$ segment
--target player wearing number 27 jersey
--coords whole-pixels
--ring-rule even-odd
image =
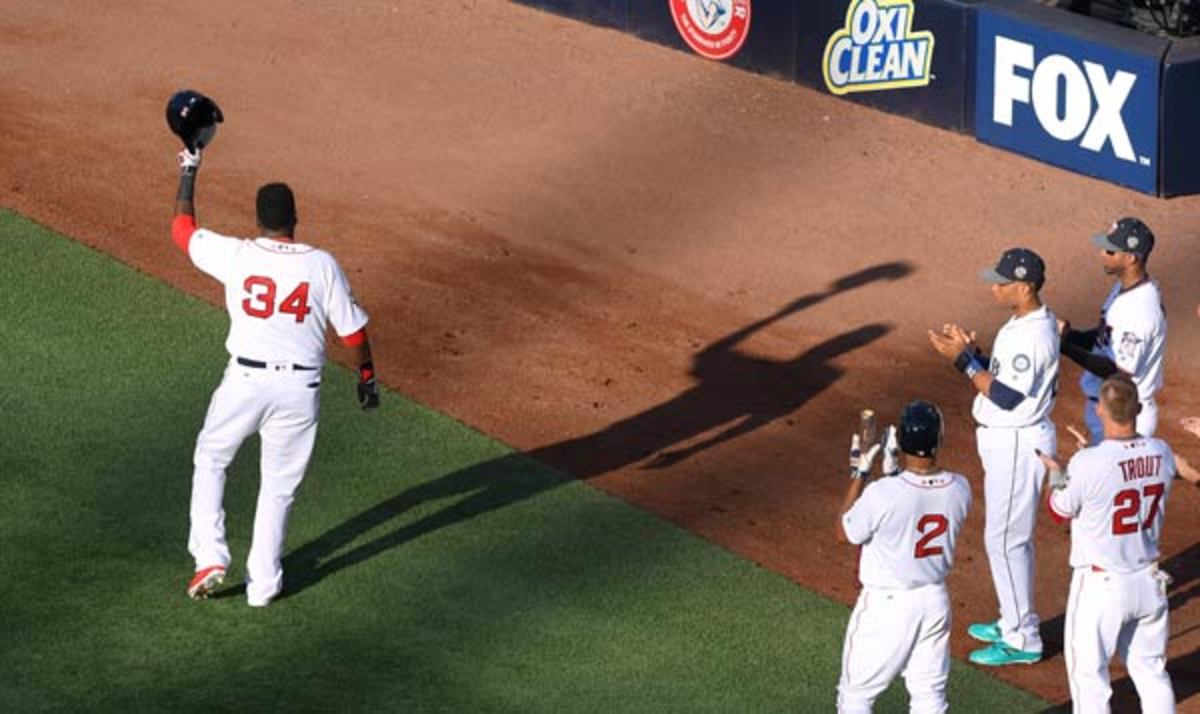
[[[1097,409],[1105,438],[1097,445],[1077,452],[1067,466],[1065,479],[1057,462],[1046,459],[1052,475],[1048,505],[1051,516],[1060,523],[1070,519],[1072,580],[1066,615],[1064,651],[1075,712],[1107,712],[1110,695],[1109,662],[1115,653],[1123,659],[1138,692],[1144,712],[1173,712],[1175,703],[1169,676],[1165,669],[1168,628],[1168,608],[1163,575],[1157,570],[1158,544],[1175,469],[1173,454],[1163,440],[1138,436],[1135,425],[1140,406],[1138,389],[1127,375],[1110,376],[1100,388]]]
[[[232,558],[226,539],[223,497],[227,467],[246,438],[257,432],[261,439],[261,481],[246,572],[247,603],[265,607],[282,589],[282,555],[289,511],[313,450],[318,422],[321,371],[325,360],[326,331],[330,325],[344,344],[353,349],[359,369],[358,398],[364,410],[378,406],[378,394],[365,327],[369,318],[353,298],[341,268],[330,254],[295,240],[296,214],[293,192],[284,184],[268,184],[259,189],[256,206],[260,237],[250,240],[227,237],[196,226],[193,197],[200,152],[180,152],[181,177],[171,237],[199,269],[223,283],[230,327],[226,345],[230,358],[223,379],[213,395],[195,448],[188,548],[195,561],[195,572],[186,592],[195,599],[204,598],[222,581]]]
[[[911,699],[911,712],[932,714],[948,711],[945,693],[949,670],[950,604],[944,581],[953,564],[956,540],[971,503],[971,489],[964,476],[938,468],[934,456],[941,440],[941,415],[931,403],[919,401],[906,406],[897,438],[894,426],[883,443],[885,477],[864,488],[861,483],[879,446],[855,460],[856,447],[852,446],[852,481],[839,524],[838,539],[861,546],[858,575],[863,587],[847,627],[838,692],[838,711],[843,713],[870,712],[875,700],[901,672]],[[905,454],[905,470],[896,462],[898,449]]]

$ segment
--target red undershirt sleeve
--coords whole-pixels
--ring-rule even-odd
[[[171,228],[171,236],[173,241],[183,253],[187,254],[191,237],[197,228],[194,216],[183,214],[179,214],[174,217]]]
[[[1068,523],[1071,519],[1069,516],[1065,516],[1059,513],[1054,506],[1053,501],[1053,497],[1054,489],[1046,488],[1046,505],[1052,521],[1060,525]]]
[[[355,332],[340,338],[341,342],[347,347],[351,347],[352,348],[360,346],[364,343],[367,337],[366,328],[364,327]]]

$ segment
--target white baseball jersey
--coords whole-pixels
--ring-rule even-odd
[[[1159,555],[1158,543],[1175,468],[1172,452],[1160,439],[1140,437],[1121,440],[1109,439],[1077,453],[1068,464],[1068,487],[1052,492],[1048,503],[1055,516],[1072,518],[1070,562],[1074,569],[1066,614],[1064,653],[1075,711],[1109,711],[1111,691],[1109,665],[1114,656],[1123,660],[1136,688],[1144,712],[1175,712],[1175,696],[1165,664],[1169,627],[1169,608],[1162,574],[1153,566]]]
[[[1148,279],[1127,290],[1122,290],[1119,282],[1114,285],[1102,308],[1098,335],[1092,352],[1110,359],[1124,372],[1130,375],[1137,386],[1140,400],[1147,401],[1161,388],[1163,381],[1163,362],[1167,333],[1167,327],[1159,285]],[[1085,370],[1079,382],[1086,397],[1097,397],[1103,379]]]
[[[1057,390],[1059,359],[1059,338],[1055,316],[1045,305],[1023,316],[1010,318],[999,330],[994,341],[989,369],[993,376],[1003,384],[1024,395],[1025,399],[1012,410],[1007,411],[996,405],[985,395],[977,393],[972,411],[975,421],[982,425],[992,427],[1023,427],[1036,424],[1048,418],[1054,406]]]
[[[228,237],[202,228],[193,232],[188,248],[189,257],[197,267],[224,284],[226,307],[230,317],[230,328],[226,346],[231,356],[266,362],[286,362],[319,369],[324,363],[327,324],[331,324],[338,335],[344,337],[366,326],[369,317],[354,299],[343,271],[331,254],[305,244],[262,238],[247,240]]]
[[[866,487],[858,500],[842,517],[843,528],[850,542],[863,546],[859,566],[859,580],[866,587],[909,589],[942,582],[952,566],[956,539],[971,503],[971,491],[967,480],[961,475],[946,471],[925,475],[905,471],[896,476],[875,481]]]
[[[1161,439],[1139,437],[1126,440],[1107,439],[1096,446],[1080,450],[1070,461],[1067,468],[1069,486],[1051,493],[1049,505],[1061,518],[1071,518],[1071,545],[1070,563],[1073,568],[1096,566],[1110,572],[1128,573],[1144,569],[1159,558],[1158,544],[1167,499],[1175,473],[1174,455]]]

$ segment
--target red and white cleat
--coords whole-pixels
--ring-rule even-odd
[[[198,570],[188,585],[187,593],[190,598],[198,600],[207,598],[215,588],[223,583],[226,567],[217,565]]]

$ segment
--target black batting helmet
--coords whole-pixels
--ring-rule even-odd
[[[907,454],[922,457],[933,457],[942,444],[943,430],[943,420],[939,409],[932,403],[920,399],[906,405],[903,410],[897,437],[901,451]]]
[[[210,143],[216,132],[216,124],[223,121],[223,114],[213,99],[193,90],[183,90],[175,93],[169,100],[166,109],[166,119],[170,130],[181,139],[188,150],[193,151]]]

